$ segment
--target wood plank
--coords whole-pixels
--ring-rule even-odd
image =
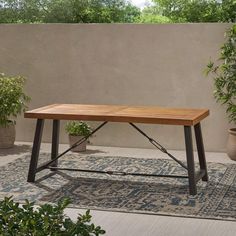
[[[121,122],[145,123],[156,124],[181,125],[191,126],[196,124],[209,115],[209,110],[205,109],[194,109],[172,108],[157,107],[139,106],[131,106],[109,105],[96,105],[74,104],[53,104],[48,106],[43,107],[33,110],[25,112],[25,118],[47,119],[70,120],[102,121]]]

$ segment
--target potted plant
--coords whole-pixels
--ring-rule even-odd
[[[23,92],[23,88],[26,78],[19,76],[8,76],[0,72],[0,148],[8,148],[13,147],[15,139],[15,122],[14,118],[27,108],[26,103],[31,99]]]
[[[70,147],[75,143],[84,137],[88,136],[92,131],[91,127],[85,122],[81,121],[71,121],[66,124],[66,131],[69,135],[69,143]],[[72,151],[77,152],[81,152],[86,151],[86,147],[87,141],[85,141],[76,147],[72,149]]]
[[[212,76],[213,74],[214,84],[215,89],[214,92],[215,100],[221,104],[226,106],[226,112],[228,116],[230,122],[236,123],[236,25],[233,25],[231,29],[226,32],[226,41],[221,48],[220,57],[219,59],[220,63],[216,65],[211,61],[207,66],[207,71],[206,69],[207,76],[210,72]],[[236,160],[236,127],[229,129],[229,135],[227,145],[227,154],[231,159]]]
[[[65,208],[69,205],[70,201],[68,198],[62,199],[56,204],[52,205],[47,203],[37,207],[34,204],[34,202],[30,202],[26,199],[24,204],[21,205],[10,198],[6,198],[0,202],[0,235],[11,235],[24,236],[26,235],[31,236],[35,235],[40,236],[55,236],[59,235],[64,236],[98,236],[106,232],[99,226],[95,226],[91,221],[91,215],[88,209],[84,215],[79,214],[76,222],[73,221],[63,213]]]

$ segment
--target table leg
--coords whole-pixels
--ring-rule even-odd
[[[204,171],[205,173],[205,174],[202,178],[203,181],[208,181],[208,177],[206,161],[204,147],[200,123],[199,123],[194,126],[196,142],[197,146],[198,155],[200,167],[200,169]]]
[[[192,141],[192,137],[191,126],[184,126],[185,141],[186,151],[187,163],[188,171],[189,187],[190,195],[195,195],[197,194],[196,179],[194,161],[193,146]]]
[[[60,123],[60,121],[58,120],[53,120],[53,124],[52,139],[51,156],[51,160],[52,160],[58,156],[59,139]],[[58,163],[57,159],[56,161],[51,164],[50,166],[55,167],[57,167]],[[52,168],[51,170],[53,170]]]
[[[39,154],[41,143],[42,135],[43,131],[44,121],[43,119],[38,119],[37,121],[35,133],[33,145],[31,157],[29,169],[27,182],[33,182],[35,181],[35,177],[37,168]]]

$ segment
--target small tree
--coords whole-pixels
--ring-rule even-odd
[[[226,36],[227,40],[226,41],[221,48],[220,56],[219,60],[221,63],[217,65],[213,62],[211,60],[207,66],[206,72],[207,76],[209,73],[213,76],[215,91],[214,89],[214,94],[216,101],[223,105],[225,105],[227,109],[226,110],[230,122],[236,122],[236,25],[232,25],[234,26],[226,32]]]

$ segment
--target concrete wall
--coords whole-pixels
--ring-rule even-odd
[[[210,58],[217,58],[220,46],[224,41],[224,32],[231,25],[227,24],[166,24],[162,25],[106,24],[63,24],[23,25],[0,25],[0,71],[14,75],[19,74],[26,76],[28,80],[26,90],[31,97],[30,109],[53,103],[119,104],[142,105],[154,105],[172,107],[179,107],[210,108],[211,116],[202,122],[206,151],[224,151],[226,142],[228,125],[224,108],[217,104],[212,96],[213,86],[213,81],[204,77],[203,71]],[[142,147],[151,147],[149,143],[133,129],[125,124],[110,123],[92,139],[92,143],[96,145]],[[146,125],[141,126],[145,131],[158,140],[165,146],[172,149],[184,149],[183,127]],[[35,121],[19,117],[17,124],[17,140],[24,141],[32,141],[33,137]],[[43,138],[45,142],[49,142],[51,138],[50,122],[47,122]],[[68,142],[63,125],[60,138],[62,144]]]

